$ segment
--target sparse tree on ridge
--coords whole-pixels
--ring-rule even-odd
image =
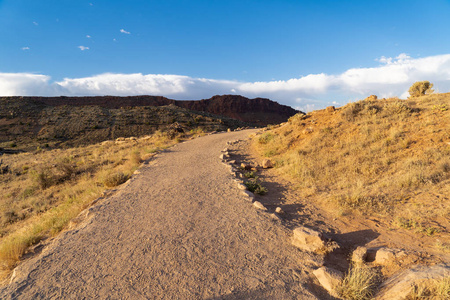
[[[434,90],[432,90],[433,84],[428,81],[417,81],[419,82],[415,82],[409,89],[409,93],[411,97],[417,97],[422,96],[426,94],[430,94],[434,92]]]

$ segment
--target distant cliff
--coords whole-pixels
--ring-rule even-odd
[[[109,96],[75,97],[24,97],[22,98],[37,101],[52,106],[58,106],[65,105],[78,106],[93,105],[108,108],[119,108],[143,106],[159,106],[174,105],[191,110],[207,112],[213,114],[225,116],[260,126],[264,126],[270,124],[276,124],[284,122],[291,116],[297,113],[298,111],[288,106],[279,104],[271,100],[263,98],[250,99],[239,95],[219,95],[209,99],[199,100],[188,100],[184,101],[174,100],[159,96],[131,96],[127,97]]]

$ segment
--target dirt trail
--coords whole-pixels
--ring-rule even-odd
[[[39,255],[24,263],[16,270],[13,282],[0,291],[1,299],[95,299],[298,299],[317,299],[308,289],[310,267],[319,259],[296,249],[289,244],[289,230],[270,218],[268,214],[256,210],[241,194],[226,167],[221,163],[219,156],[227,141],[246,138],[251,131],[242,131],[207,136],[180,144],[159,155],[140,169],[138,174],[112,196],[91,208],[89,216],[76,229],[64,232]]]

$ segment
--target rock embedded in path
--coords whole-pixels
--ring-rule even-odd
[[[305,227],[301,226],[294,229],[292,238],[291,243],[302,250],[314,252],[325,249],[326,248],[326,244],[323,238],[321,233],[312,229]]]
[[[323,288],[327,290],[329,294],[333,296],[334,297],[339,297],[339,295],[336,289],[340,284],[344,276],[345,275],[341,272],[332,268],[326,267],[324,266],[314,271],[313,272],[313,273]]]
[[[263,204],[258,201],[254,201],[253,204],[254,207],[261,210],[266,211],[267,211],[267,209]]]
[[[242,190],[246,190],[247,187],[243,184],[239,182],[237,182],[237,185],[238,189]]]
[[[240,193],[243,195],[249,200],[252,201],[254,198],[254,194],[252,192],[245,190],[244,190]]]

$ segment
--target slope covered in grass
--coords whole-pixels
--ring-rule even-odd
[[[331,108],[291,117],[287,123],[271,128],[255,138],[253,144],[260,155],[271,158],[275,163],[278,172],[291,180],[305,197],[339,216],[350,214],[359,214],[367,216],[375,216],[387,219],[394,228],[404,228],[428,235],[439,235],[448,243],[448,236],[450,213],[450,94],[433,94],[406,100],[401,100],[396,98],[375,100],[371,98],[344,106],[335,110]],[[448,249],[449,245],[444,242],[443,250]]]

